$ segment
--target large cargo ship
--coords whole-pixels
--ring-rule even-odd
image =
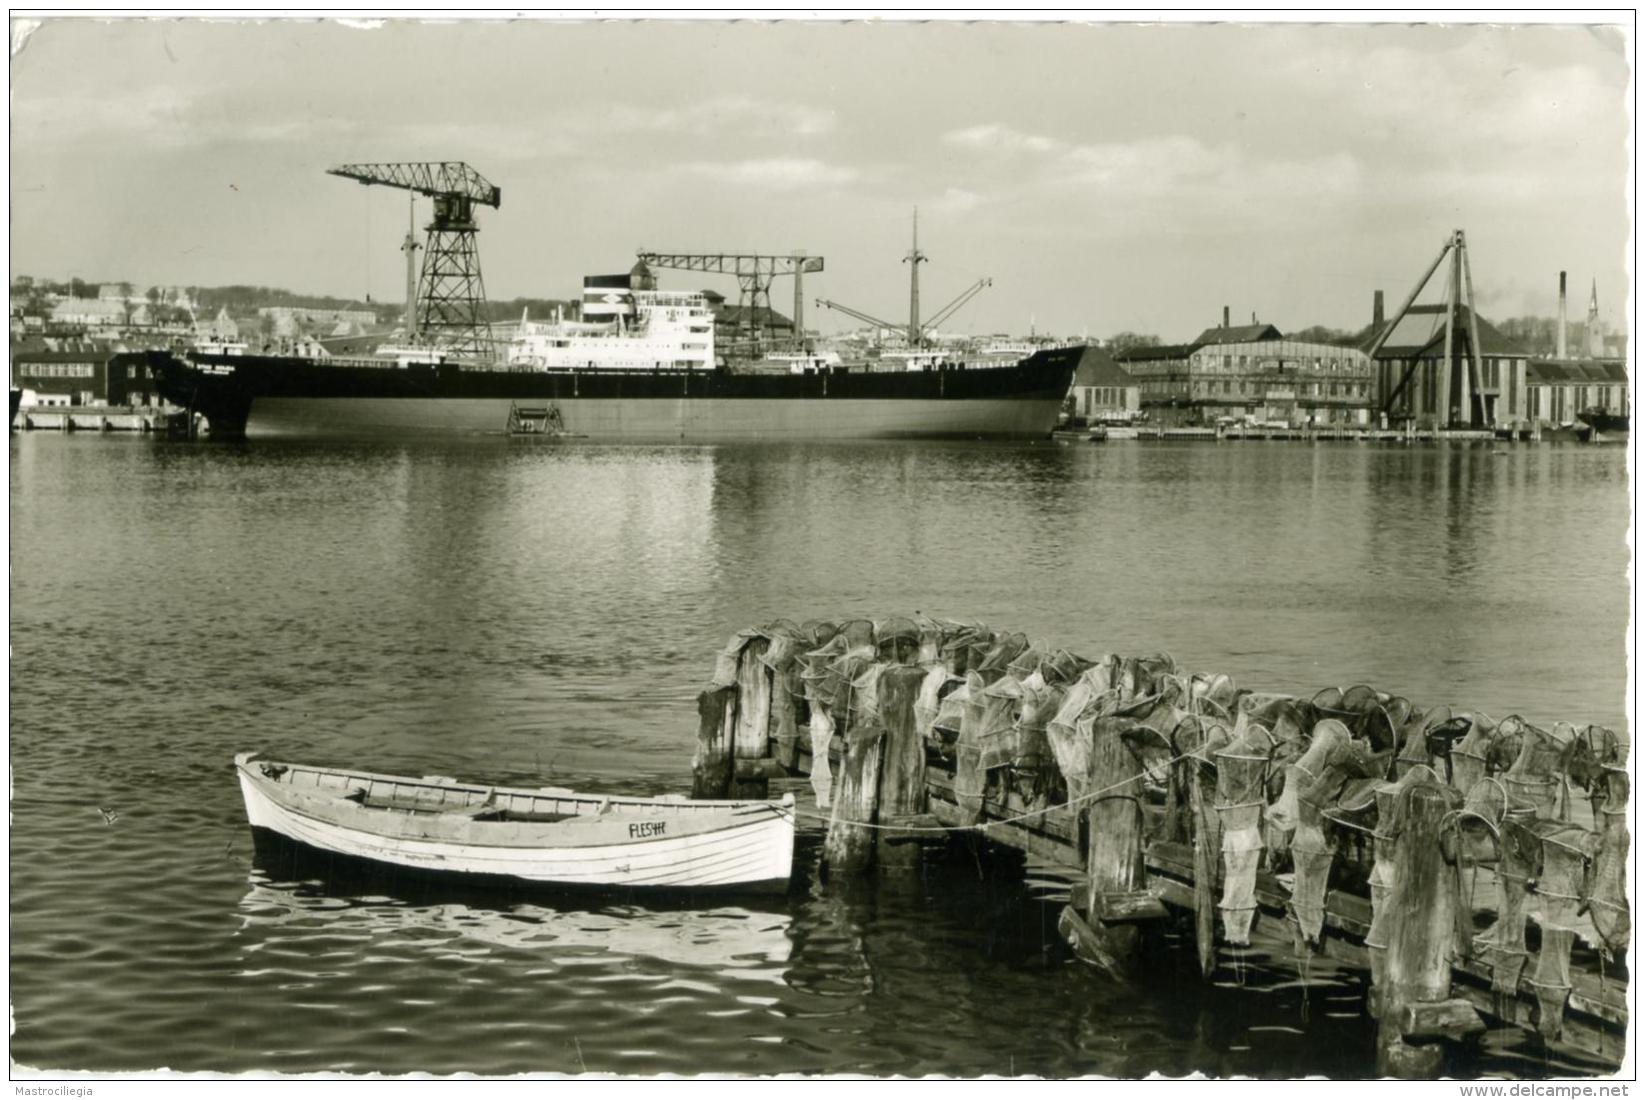
[[[1032,438],[1050,434],[1082,351],[1079,347],[1045,350],[1008,366],[919,361],[896,371],[796,361],[785,370],[739,368],[715,360],[712,311],[703,295],[620,285],[621,275],[586,280],[581,317],[537,323],[524,318],[498,364],[451,362],[431,351],[384,348],[377,357],[356,359],[234,354],[205,349],[139,352],[163,397],[204,417],[213,436],[267,435],[336,436],[507,433],[524,423],[551,424],[557,432],[593,439],[686,440],[904,438]]]

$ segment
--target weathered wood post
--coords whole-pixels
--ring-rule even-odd
[[[734,768],[730,793],[731,798],[762,799],[768,796],[768,770],[764,764],[770,754],[769,732],[772,696],[771,673],[763,659],[771,644],[767,637],[756,636],[749,639],[742,650],[737,669],[738,700],[733,739]]]
[[[985,694],[986,682],[980,672],[972,670],[966,673],[965,697],[958,736],[955,745],[955,768],[954,791],[963,822],[969,824],[981,821],[986,775],[982,760],[984,720],[989,701]]]
[[[874,835],[878,819],[884,731],[873,695],[876,680],[884,666],[875,665],[860,681],[844,737],[845,751],[832,793],[832,810],[824,847],[824,862],[830,875],[859,874],[871,865],[875,848]]]
[[[1093,724],[1087,862],[1086,921],[1077,923],[1077,914],[1068,914],[1063,924],[1072,926],[1070,937],[1079,955],[1117,977],[1132,974],[1139,960],[1140,936],[1139,922],[1165,917],[1164,907],[1146,888],[1142,800],[1144,796],[1143,766],[1124,735],[1139,725],[1129,717],[1114,715],[1096,719]]]
[[[798,762],[800,743],[798,724],[800,707],[804,692],[798,655],[801,639],[795,633],[786,631],[774,634],[764,660],[771,674],[770,731],[773,759],[785,769],[794,769]]]
[[[1412,771],[1397,788],[1398,796],[1391,815],[1379,814],[1378,833],[1392,836],[1394,872],[1382,902],[1388,909],[1385,927],[1388,937],[1378,1017],[1378,1072],[1400,1078],[1432,1078],[1440,1072],[1444,1051],[1430,1041],[1437,1038],[1459,1039],[1485,1029],[1468,1001],[1450,998],[1455,910],[1459,902],[1453,850],[1448,853],[1444,838],[1446,822],[1460,802],[1460,796],[1425,769]]]
[[[699,727],[692,767],[693,773],[692,799],[721,799],[727,797],[732,778],[733,762],[731,734],[734,728],[737,689],[735,685],[707,687],[698,695]]]
[[[896,833],[884,827],[900,825],[910,827],[935,823],[926,813],[926,748],[915,715],[915,704],[927,671],[914,665],[886,668],[879,677],[878,698],[881,723],[884,731],[879,782],[879,829],[876,848],[881,867],[917,863],[919,853],[918,832]]]

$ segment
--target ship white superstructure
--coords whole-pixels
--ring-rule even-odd
[[[702,293],[611,286],[619,277],[591,277],[585,281],[581,319],[569,319],[559,314],[551,321],[539,322],[523,319],[506,355],[510,366],[523,369],[552,370],[596,369],[605,370],[711,370],[715,367],[714,312]]]

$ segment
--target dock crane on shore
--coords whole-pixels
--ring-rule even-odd
[[[501,191],[465,162],[351,163],[328,169],[328,174],[353,179],[363,184],[394,187],[425,195],[433,201],[433,216],[426,228],[423,262],[415,307],[408,310],[408,337],[460,356],[485,359],[493,356],[494,348],[477,248],[475,206],[500,207]]]
[[[1452,258],[1445,280],[1443,358],[1435,377],[1437,426],[1446,428],[1458,416],[1470,426],[1493,422],[1483,384],[1484,370],[1465,231],[1457,229],[1448,235],[1441,249],[1394,316],[1376,335],[1367,352],[1375,370],[1377,355],[1448,255]],[[1424,360],[1421,353],[1411,359],[1397,385],[1391,388],[1384,400],[1382,413],[1389,414]],[[1457,393],[1452,393],[1453,348],[1462,353],[1465,366],[1458,373]],[[1464,292],[1466,296],[1467,326],[1462,329],[1458,315]],[[1437,325],[1426,342],[1429,347],[1438,342]]]
[[[916,209],[914,213],[912,248],[902,261],[910,265],[910,315],[905,329],[908,346],[912,349],[926,346],[931,333],[940,325],[984,289],[992,285],[992,279],[985,277],[968,287],[930,318],[922,321],[919,315],[919,265],[928,261],[928,257],[918,249],[918,222]],[[901,324],[884,320],[829,300],[817,299],[817,307],[831,309],[882,329],[891,330],[904,329]]]

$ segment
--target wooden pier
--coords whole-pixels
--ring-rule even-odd
[[[1321,954],[1369,971],[1368,1022],[1377,1028],[1379,1073],[1420,1079],[1443,1073],[1447,1044],[1469,1043],[1490,1026],[1526,1028],[1551,1047],[1615,1069],[1626,1055],[1628,913],[1627,740],[1600,726],[1539,728],[1518,717],[1415,707],[1408,699],[1360,685],[1299,697],[1244,691],[1225,676],[1186,672],[1166,655],[1090,659],[973,624],[900,618],[800,625],[784,621],[739,633],[719,656],[712,685],[701,694],[694,797],[761,797],[774,777],[809,777],[817,802],[798,811],[827,822],[823,861],[829,876],[873,873],[914,859],[916,840],[962,830],[1062,865],[1078,875],[1058,928],[1078,957],[1119,976],[1133,971],[1143,939],[1165,922],[1190,923],[1203,974],[1214,973],[1218,949],[1249,945],[1254,926],[1292,941],[1303,981],[1309,957]]]
[[[44,430],[70,432],[157,432],[178,435],[188,434],[188,416],[186,412],[149,407],[94,405],[71,406],[35,405],[19,408],[13,420],[12,428],[27,431]]]

